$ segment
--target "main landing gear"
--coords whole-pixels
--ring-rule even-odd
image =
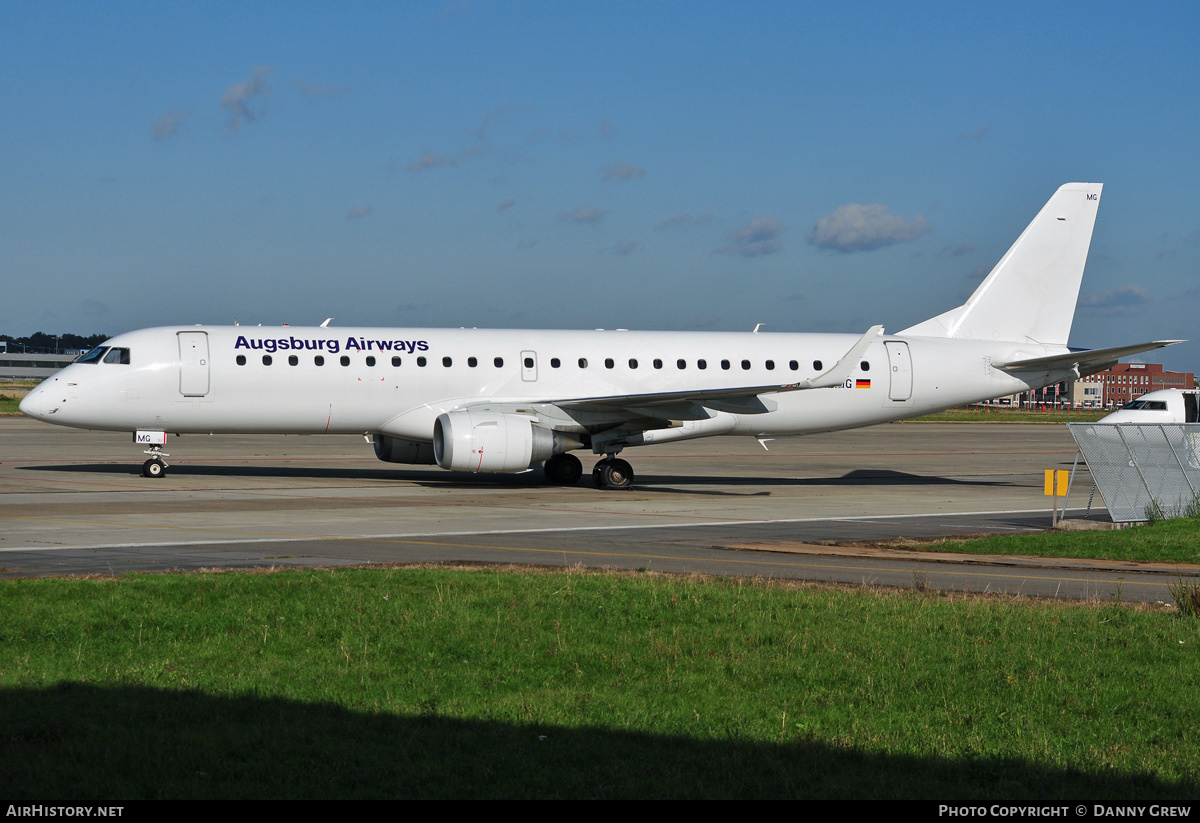
[[[609,455],[595,464],[592,474],[597,488],[607,490],[627,490],[632,488],[634,473],[631,466],[627,461]]]
[[[613,489],[626,490],[632,488],[634,473],[629,463],[611,454],[596,463],[592,472],[593,480],[597,488],[605,490]],[[544,471],[547,481],[556,485],[573,485],[580,480],[583,470],[581,461],[574,454],[564,453],[552,457],[544,463]]]
[[[551,483],[557,485],[572,485],[578,482],[583,472],[582,463],[575,455],[568,453],[554,455],[544,463],[544,471],[546,479]]]

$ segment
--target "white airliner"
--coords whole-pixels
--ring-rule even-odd
[[[892,335],[876,325],[861,335],[830,334],[349,328],[311,327],[164,327],[117,335],[42,383],[23,400],[20,410],[35,419],[72,427],[134,432],[134,441],[148,446],[144,475],[163,476],[167,433],[362,433],[371,437],[381,460],[473,472],[523,472],[542,462],[549,482],[574,484],[582,474],[582,462],[570,451],[585,449],[602,456],[593,469],[594,482],[603,489],[630,489],[634,474],[628,462],[616,456],[628,447],[718,435],[747,435],[760,438],[847,429],[916,416],[958,405],[1012,394],[1102,370],[1124,356],[1180,342],[1169,340],[1078,352],[1066,346],[1103,186],[1074,183],[1061,186],[965,304]]]

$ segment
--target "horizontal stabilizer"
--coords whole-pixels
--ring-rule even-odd
[[[1124,357],[1169,346],[1186,341],[1180,340],[1163,340],[1108,348],[1074,351],[1063,354],[1022,360],[1001,364],[993,362],[993,365],[1010,372],[1073,369],[1081,376],[1101,371]]]

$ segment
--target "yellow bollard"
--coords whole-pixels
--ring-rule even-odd
[[[1044,489],[1044,494],[1053,498],[1052,528],[1056,526],[1059,520],[1058,505],[1058,498],[1066,495],[1069,481],[1069,472],[1065,470],[1045,470]]]

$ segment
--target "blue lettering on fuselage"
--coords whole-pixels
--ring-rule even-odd
[[[342,350],[341,342],[336,338],[322,339],[301,338],[293,336],[274,338],[248,338],[244,335],[238,335],[233,348],[259,350],[269,353],[280,351],[323,351],[334,355]],[[374,350],[382,352],[393,351],[411,353],[429,351],[430,345],[427,340],[383,340],[350,336],[345,341],[345,350],[370,351]]]

